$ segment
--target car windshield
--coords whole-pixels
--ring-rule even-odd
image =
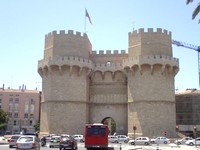
[[[59,140],[60,137],[52,137],[52,140]]]
[[[33,137],[21,137],[20,140],[20,142],[29,142],[33,141]]]
[[[70,140],[70,138],[69,137],[65,137],[61,139],[64,141]]]
[[[12,139],[17,139],[21,136],[12,136],[11,140]]]

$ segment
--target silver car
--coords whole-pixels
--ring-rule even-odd
[[[61,136],[52,136],[49,142],[49,148],[58,147],[60,146],[61,138]]]
[[[16,145],[16,150],[28,150],[26,149],[31,150],[40,150],[40,140],[37,136],[31,135],[22,135],[24,136],[19,136],[21,137],[17,140]]]
[[[186,141],[191,140],[193,139],[190,137],[185,137],[181,139],[179,139],[174,141],[174,143],[178,145],[185,144],[186,144]]]
[[[169,144],[170,142],[170,140],[168,138],[164,137],[158,137],[154,139],[152,139],[149,141],[153,144]]]
[[[149,145],[150,143],[150,141],[148,137],[139,137],[137,138],[134,140],[135,139],[129,140],[129,144],[134,145]]]
[[[18,140],[21,135],[12,135],[10,139],[8,140],[9,146],[9,148],[15,147],[16,145],[17,140]]]
[[[119,142],[121,142],[121,141],[125,143],[128,143],[129,139],[129,137],[125,135],[117,135]]]
[[[116,136],[108,136],[108,142],[113,143],[119,143],[118,137]]]
[[[184,144],[192,146],[195,145],[200,145],[200,138],[195,138],[197,139],[194,139],[186,141],[186,143]]]

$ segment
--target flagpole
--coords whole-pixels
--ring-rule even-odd
[[[85,16],[84,14],[85,18],[84,27],[84,31],[86,34],[86,8],[85,10]]]

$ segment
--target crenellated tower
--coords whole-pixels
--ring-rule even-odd
[[[89,54],[91,51],[91,44],[86,34],[81,35],[80,32],[73,33],[70,29],[67,34],[65,31],[61,31],[58,33],[54,31],[50,33],[45,36],[45,41],[44,58],[38,62],[38,71],[42,79],[42,89],[41,114],[41,132],[46,133],[72,133],[83,132],[83,127],[88,121],[88,96],[89,90],[88,75],[93,66],[91,61],[89,58]],[[81,120],[77,118],[82,118]],[[76,125],[76,128],[73,126]]]
[[[133,134],[133,124],[137,127],[136,133],[139,135],[152,136],[159,136],[164,135],[165,131],[169,136],[174,136],[175,132],[175,101],[174,82],[174,78],[179,69],[179,63],[178,59],[172,57],[171,32],[166,31],[159,28],[155,31],[152,29],[148,29],[145,33],[144,29],[140,29],[136,31],[129,33],[129,39],[128,58],[124,60],[123,65],[127,75],[128,103],[128,132]]]

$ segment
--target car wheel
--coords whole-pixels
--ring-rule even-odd
[[[150,142],[153,144],[155,144],[155,142],[153,141]]]
[[[10,145],[9,144],[9,148],[12,148],[14,146]]]
[[[131,145],[134,145],[134,142],[131,142]]]
[[[167,144],[167,141],[164,141],[164,144]]]
[[[48,147],[51,148],[51,146]]]
[[[149,143],[147,142],[145,142],[144,145],[149,145]]]
[[[191,142],[188,144],[191,146],[195,145]]]
[[[125,139],[124,143],[128,143],[127,139],[126,141]]]
[[[115,142],[116,143],[118,143],[117,139]]]
[[[179,142],[176,144],[181,145],[181,143]]]

